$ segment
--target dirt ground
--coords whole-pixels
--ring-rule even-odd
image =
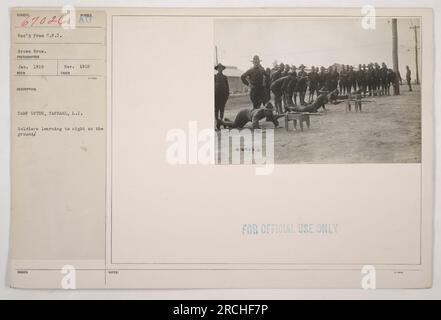
[[[413,92],[409,92],[406,86],[401,86],[401,96],[366,97],[373,102],[364,102],[362,113],[346,112],[344,102],[337,105],[326,104],[327,111],[318,116],[311,116],[311,128],[305,128],[302,133],[299,128],[293,130],[292,122],[290,122],[290,130],[286,132],[284,118],[279,119],[280,127],[275,130],[275,140],[274,147],[275,163],[417,163],[421,161],[421,109],[420,86],[415,86]],[[234,96],[229,99],[226,106],[225,117],[233,120],[240,109],[251,107],[251,103],[248,96]],[[260,124],[262,128],[275,128],[272,123],[261,120]]]

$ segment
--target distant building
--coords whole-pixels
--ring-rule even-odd
[[[337,63],[334,63],[332,66],[335,71],[335,68],[337,68],[337,71],[340,73],[345,65]]]
[[[226,68],[223,72],[224,75],[227,76],[229,84],[230,92],[230,94],[240,93],[244,93],[247,92],[247,86],[246,86],[242,83],[241,78],[240,78],[243,73],[241,70],[234,66],[225,66]]]
[[[333,68],[337,68],[337,71],[340,72],[342,71],[344,65],[345,68],[346,66],[347,65],[336,63],[335,62],[332,66]],[[357,71],[358,69],[358,65],[352,65],[354,70]]]

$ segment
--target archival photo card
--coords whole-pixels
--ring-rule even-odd
[[[426,288],[432,286],[433,140],[433,23],[430,9],[402,8],[244,8],[240,9],[126,8],[21,8],[11,10],[10,82],[11,86],[11,244],[9,270],[11,288],[95,289],[198,288]]]

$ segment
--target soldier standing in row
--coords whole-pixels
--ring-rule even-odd
[[[394,88],[394,95],[397,91],[396,82],[397,78],[397,74],[391,69],[388,69],[387,78],[387,95],[390,95],[390,90],[391,84]]]
[[[318,75],[318,87],[321,88],[326,87],[327,81],[327,74],[325,69],[322,65],[320,68],[320,71]]]
[[[359,77],[359,89],[361,89],[361,93],[363,94],[363,97],[365,97],[367,92],[367,88],[368,82],[367,75],[366,64],[362,64],[364,65],[360,67],[359,74],[358,79]]]
[[[374,77],[373,64],[371,63],[368,64],[367,77],[367,82],[369,94],[369,96],[371,96],[373,95],[374,87]]]
[[[313,101],[314,99],[314,95],[318,89],[318,74],[315,67],[313,65],[311,68],[311,71],[308,76],[309,86],[309,102]]]
[[[330,67],[329,78],[330,76],[330,84],[329,91],[336,93],[338,90],[338,86],[340,75],[338,71],[336,65],[334,68]],[[336,96],[338,95],[334,94],[330,96],[330,98],[331,102],[336,101]]]
[[[389,84],[388,73],[388,69],[385,63],[383,62],[380,70],[381,88],[381,94],[383,95],[387,95],[389,91]]]
[[[241,77],[242,82],[250,88],[250,98],[254,109],[259,109],[265,99],[265,90],[264,83],[266,75],[264,68],[260,64],[261,61],[258,55],[254,55],[252,62],[254,66],[244,73]]]
[[[374,86],[375,90],[374,94],[378,96],[380,92],[380,85],[382,80],[381,79],[381,73],[380,66],[376,61],[374,71]]]
[[[297,81],[295,91],[299,93],[300,103],[301,105],[305,105],[305,98],[307,87],[307,74],[305,71],[305,67],[302,63],[299,67],[300,70],[297,76]]]
[[[337,89],[338,89],[339,76],[340,76],[338,71],[337,68],[338,67],[330,67],[330,73],[329,71],[330,79],[330,91],[334,91]]]
[[[349,71],[350,73],[350,69],[349,65],[346,65],[346,68],[343,64],[343,68],[344,72],[342,76],[340,78],[340,82],[342,83],[343,91],[344,94],[349,94],[351,85],[350,82],[350,76]]]
[[[283,73],[282,71],[282,76],[287,76],[289,74],[290,70],[290,66],[287,64],[286,64]]]
[[[332,66],[329,66],[326,73],[325,87],[329,92],[332,85]]]
[[[220,63],[214,67],[216,71],[217,69],[217,74],[215,74],[214,82],[215,84],[215,112],[216,128],[219,129],[224,116],[224,112],[226,103],[229,97],[229,85],[227,77],[223,74],[223,70],[226,68]]]
[[[359,90],[354,90],[359,92],[361,93],[360,77],[361,67],[361,63],[360,65],[359,63],[358,68],[355,72],[354,70],[355,76],[355,88]]]
[[[356,91],[356,74],[354,70],[353,66],[347,66],[348,68],[348,77],[347,86],[348,90],[347,91],[349,95],[352,91]]]
[[[294,65],[292,65],[292,79],[288,86],[288,89],[287,89],[290,94],[291,98],[291,103],[294,105],[298,104],[297,103],[297,92],[295,91],[298,79],[297,70],[296,66]]]
[[[341,94],[345,94],[346,90],[347,83],[346,85],[347,79],[347,73],[345,65],[343,65],[340,73],[339,84],[339,91]]]
[[[354,92],[357,91],[358,87],[358,72],[354,70],[354,68],[352,65],[351,68],[353,74],[352,87]]]

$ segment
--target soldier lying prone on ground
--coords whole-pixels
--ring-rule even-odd
[[[273,106],[269,101],[264,108],[252,109],[248,109],[250,108],[240,110],[236,116],[234,121],[230,120],[226,118],[220,123],[225,127],[231,129],[236,128],[242,129],[248,122],[252,122],[252,129],[259,129],[259,121],[266,118],[266,120],[274,123],[276,129],[279,125],[278,119],[285,115],[281,114],[275,115]]]
[[[302,106],[289,107],[289,111],[300,112],[317,113],[318,109],[323,108],[325,109],[325,104],[329,102],[329,97],[333,96],[337,91],[338,90],[335,90],[330,93],[325,92],[321,92],[321,93],[317,99],[317,100],[312,103],[302,107]]]

